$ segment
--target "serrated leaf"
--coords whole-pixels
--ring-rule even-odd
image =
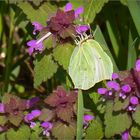
[[[85,8],[84,15],[84,19],[85,23],[92,23],[97,13],[98,14],[100,12],[105,4],[106,2],[107,4],[108,0],[87,0],[84,7]]]
[[[73,124],[66,125],[66,124],[59,122],[60,123],[56,123],[52,129],[52,135],[58,139],[59,140],[70,140],[74,139],[76,132],[76,126]],[[63,131],[63,135],[62,133]]]
[[[47,80],[51,78],[52,77],[54,73],[56,73],[58,65],[57,67],[57,64],[52,60],[52,56],[50,55],[45,55],[41,60],[37,60],[35,63],[34,72],[35,72],[34,81],[34,87],[35,87],[39,86],[42,82]]]
[[[135,122],[140,125],[140,105],[138,105],[135,112],[134,112],[132,116]]]
[[[30,136],[30,128],[28,126],[24,125],[22,125],[17,131],[12,128],[8,130],[6,134],[7,134],[7,139],[9,140],[13,140],[17,139],[22,140],[29,140]]]
[[[52,110],[46,109],[45,108],[40,111],[42,112],[38,119],[42,121],[49,121],[53,118],[54,114],[54,112]]]
[[[1,116],[0,114],[0,125],[3,126],[6,124],[7,120],[6,116]]]
[[[132,136],[136,138],[140,138],[140,126],[136,125],[134,125],[131,129],[131,136]]]
[[[96,120],[93,120],[88,128],[87,127],[85,139],[87,140],[92,139],[98,139],[98,140],[102,139],[104,135],[103,132],[102,124]]]
[[[12,114],[10,114],[8,118],[10,122],[11,123],[15,126],[19,126],[19,125],[23,119],[23,117],[24,117],[22,112],[20,112],[16,115]]]
[[[109,138],[115,135],[116,134],[120,134],[126,130],[127,129],[129,129],[132,123],[131,119],[127,113],[123,113],[113,114],[113,102],[109,101],[107,103],[105,117],[105,135],[108,139]],[[121,126],[120,128],[120,124],[121,122]]]
[[[128,96],[125,100],[119,100],[119,97],[116,97],[113,108],[114,111],[118,111],[126,109],[129,104],[129,100],[130,100]]]
[[[34,9],[32,5],[30,3],[26,2],[18,2],[18,5],[23,11],[27,16],[27,18],[31,21],[35,21],[39,22],[43,25],[46,25],[46,21],[49,16],[49,14],[51,14],[55,13],[56,9],[56,7],[48,2],[44,2],[38,9]]]
[[[71,55],[74,49],[74,46],[70,44],[67,43],[67,44],[57,46],[54,50],[53,55],[55,60],[58,61],[59,64],[62,65],[65,70],[68,70],[68,67],[70,60]]]

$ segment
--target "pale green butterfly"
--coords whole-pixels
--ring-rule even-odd
[[[111,78],[113,71],[113,65],[111,60],[109,56],[107,55],[98,42],[93,39],[92,39],[84,33],[85,34],[83,34],[79,36],[80,40],[81,41],[75,40],[77,46],[75,48],[70,59],[69,68],[68,67],[69,74],[74,84],[75,88],[80,89],[86,90],[92,87],[97,83],[103,80],[107,79],[111,79]]]

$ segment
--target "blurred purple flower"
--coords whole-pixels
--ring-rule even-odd
[[[27,99],[26,107],[27,105],[27,109],[28,109],[32,107],[40,100],[39,97],[34,97],[28,100]]]
[[[122,140],[128,140],[129,136],[129,134],[128,130],[127,130],[123,132],[122,135]]]
[[[47,121],[45,122],[44,122],[40,125],[44,128],[43,135],[46,135],[48,138],[50,135],[50,130],[52,129],[53,125],[53,124]]]
[[[0,113],[5,113],[4,106],[4,104],[2,103],[0,103]]]
[[[34,27],[33,34],[36,35],[36,32],[39,31],[40,32],[44,27],[39,23],[35,21],[36,22],[32,22],[32,24]]]
[[[86,114],[88,115],[84,115],[84,122],[88,122],[94,119],[94,116],[90,115]]]
[[[76,26],[76,32],[79,34],[81,34],[85,32],[91,28],[87,25],[78,25],[80,26]]]
[[[30,122],[30,128],[32,128],[33,129],[36,125],[36,123],[34,122]]]
[[[110,88],[115,89],[113,90],[119,91],[120,90],[120,86],[117,82],[113,81],[109,81],[108,83],[107,81],[107,86]]]
[[[137,97],[136,96],[132,96],[130,99],[130,103],[133,105],[137,105],[139,102]]]
[[[113,73],[112,75],[112,79],[115,80],[119,78],[119,75],[117,73]]]
[[[74,10],[75,16],[75,18],[78,18],[80,14],[82,14],[84,12],[84,8],[82,6]],[[72,4],[71,3],[67,3],[65,7],[64,11],[67,12],[72,10]]]
[[[140,60],[139,58],[136,62],[136,66],[135,67],[137,71],[140,71]]]
[[[41,115],[39,114],[43,113],[39,110],[32,110],[31,113],[34,117],[37,117]]]
[[[121,88],[123,92],[127,93],[131,91],[131,88],[129,84],[127,84],[121,87]]]
[[[108,90],[105,88],[99,88],[97,92],[102,95],[107,93]]]
[[[29,123],[33,118],[34,120],[34,116],[30,113],[28,114],[24,117],[25,122]]]

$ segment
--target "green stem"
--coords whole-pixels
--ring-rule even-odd
[[[14,27],[12,21],[12,17],[10,16],[11,17],[10,22],[10,29],[8,43],[7,55],[6,62],[6,67],[4,75],[5,86],[4,87],[4,92],[7,92],[8,90],[9,78],[11,70],[12,58],[13,46],[12,45],[13,37]]]
[[[83,118],[84,110],[83,99],[83,95],[81,90],[78,90],[78,103],[77,118],[77,135],[76,140],[82,140],[83,130]]]

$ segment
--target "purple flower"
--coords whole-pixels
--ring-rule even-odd
[[[127,93],[131,91],[131,86],[130,88],[129,84],[127,84],[121,87],[121,88],[123,92]]]
[[[98,93],[102,95],[107,93],[108,90],[105,88],[99,88],[98,91]]]
[[[80,26],[76,26],[76,32],[79,34],[81,34],[85,32],[91,28],[87,25],[78,25]]]
[[[48,130],[51,130],[53,126],[53,124],[47,121],[45,123],[44,121],[41,125],[42,127]]]
[[[28,114],[24,117],[25,122],[29,123],[33,118],[34,120],[34,116],[30,113]]]
[[[5,113],[4,106],[4,104],[2,103],[0,103],[0,113]]]
[[[33,129],[36,125],[36,123],[34,122],[30,122],[30,128],[32,128]]]
[[[32,22],[32,24],[34,27],[33,33],[35,36],[37,31],[41,31],[44,27],[39,23],[35,21],[36,22]]]
[[[36,51],[42,52],[44,48],[43,41],[51,35],[51,34],[49,31],[48,33],[43,36],[43,37],[38,40],[31,40],[27,42],[27,44],[29,47],[28,51],[30,56],[31,55],[32,55],[33,52]]]
[[[31,113],[34,117],[37,117],[41,115],[39,114],[43,113],[39,110],[32,110]]]
[[[129,136],[129,134],[128,130],[127,130],[123,132],[122,135],[122,140],[128,140]]]
[[[109,81],[108,83],[107,81],[107,86],[110,88],[115,89],[113,90],[119,91],[120,90],[120,86],[117,82],[113,81]]]
[[[75,14],[75,18],[78,18],[80,14],[82,14],[84,12],[84,8],[82,7],[80,7],[74,10]],[[71,3],[67,3],[65,7],[64,11],[67,12],[72,10],[72,4]]]
[[[94,116],[90,115],[84,115],[84,122],[88,122],[94,119]]]
[[[27,99],[26,107],[27,105],[27,109],[28,109],[32,107],[40,100],[39,97],[34,97],[28,100]]]
[[[137,105],[138,103],[139,102],[137,97],[136,96],[132,96],[130,99],[130,103],[133,105]]]
[[[115,80],[119,78],[119,75],[117,73],[113,73],[112,75],[112,79]]]
[[[136,62],[136,63],[135,67],[137,71],[140,71],[140,60],[139,58]]]
[[[50,130],[52,129],[53,125],[53,124],[47,121],[45,122],[44,122],[40,125],[44,128],[43,135],[46,135],[48,138],[50,135]]]

